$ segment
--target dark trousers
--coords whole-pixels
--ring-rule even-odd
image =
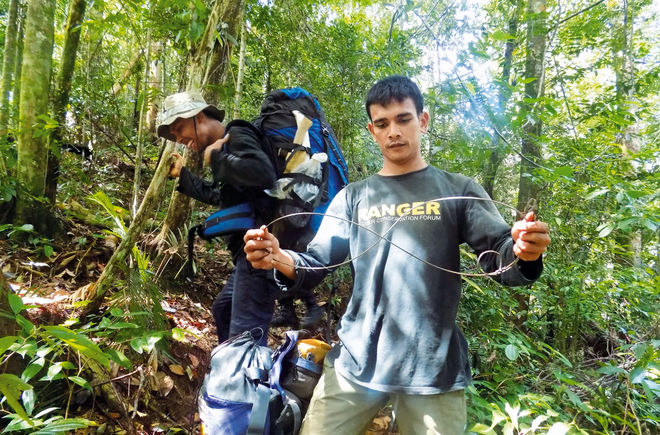
[[[235,267],[225,286],[212,304],[212,310],[217,329],[218,339],[220,343],[243,332],[256,328],[260,328],[264,331],[260,344],[266,345],[268,330],[274,308],[274,301],[280,291],[274,280],[272,271],[254,269],[247,261],[243,252],[235,261]]]

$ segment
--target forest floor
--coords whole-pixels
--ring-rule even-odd
[[[161,290],[162,306],[171,328],[186,330],[187,336],[181,341],[169,340],[164,348],[150,355],[132,353],[126,344],[122,350],[132,359],[133,369],[129,371],[115,365],[107,374],[107,379],[119,400],[111,404],[97,387],[94,395],[73,394],[67,402],[67,394],[55,406],[69,410],[69,417],[83,417],[96,422],[99,426],[86,429],[77,433],[123,433],[146,434],[169,433],[198,433],[197,395],[208,369],[211,351],[217,343],[214,323],[210,310],[211,304],[226,281],[232,267],[229,255],[218,242],[212,250],[198,249],[196,256],[198,272],[194,279],[174,281],[159,280],[157,286]],[[75,315],[74,301],[87,286],[97,280],[115,248],[116,241],[100,236],[101,230],[68,216],[63,216],[66,236],[51,242],[54,251],[46,260],[34,246],[24,247],[0,237],[0,266],[15,292],[21,296],[25,305],[31,305],[26,316],[37,325],[58,325]],[[350,286],[345,283],[339,286],[332,310],[326,310],[326,314],[312,335],[317,338],[333,340],[335,326],[344,304],[349,298]],[[368,434],[398,433],[390,428],[391,414],[384,409],[374,420]],[[269,347],[274,348],[282,341],[286,328],[272,328],[269,332]],[[316,290],[320,305],[327,307],[331,293],[322,287]],[[304,314],[303,304],[298,300],[295,306],[301,319]],[[83,366],[82,376],[90,375]],[[330,312],[330,322],[326,317]]]

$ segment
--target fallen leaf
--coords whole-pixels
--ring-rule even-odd
[[[189,358],[192,364],[193,368],[197,368],[199,364],[199,360],[195,355],[191,354],[189,354]]]
[[[159,371],[156,375],[158,390],[161,396],[166,397],[171,391],[174,386],[174,382],[171,377]]]
[[[169,367],[170,371],[178,375],[184,375],[184,370],[182,366],[175,364],[170,364]]]
[[[374,418],[371,424],[367,433],[375,434],[384,433],[388,430],[391,420],[390,416],[379,416]]]

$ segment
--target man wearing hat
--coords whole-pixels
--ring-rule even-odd
[[[209,166],[213,177],[213,183],[198,177],[183,166],[183,158],[175,152],[176,160],[170,170],[170,175],[179,178],[177,191],[203,202],[225,208],[248,202],[254,206],[256,225],[268,224],[274,217],[274,199],[264,193],[264,189],[273,188],[277,177],[272,158],[262,147],[256,128],[246,121],[234,120],[225,127],[223,122],[225,111],[208,104],[198,91],[187,91],[168,96],[163,103],[163,109],[157,120],[157,131],[159,136],[183,144],[192,150],[203,153],[205,163]],[[266,333],[272,316],[275,300],[280,291],[274,280],[272,273],[262,270],[253,269],[246,261],[243,249],[243,231],[225,236],[226,244],[232,256],[234,267],[232,274],[212,305],[219,342],[259,326]],[[313,306],[318,307],[311,291]],[[267,333],[262,338],[265,345]]]

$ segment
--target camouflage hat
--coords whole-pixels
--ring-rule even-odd
[[[203,111],[210,116],[222,122],[225,115],[225,111],[217,108],[215,106],[207,104],[199,91],[192,90],[183,92],[170,95],[164,99],[162,112],[157,117],[157,135],[176,142],[176,138],[169,132],[169,125],[173,123],[177,118],[191,118]]]

